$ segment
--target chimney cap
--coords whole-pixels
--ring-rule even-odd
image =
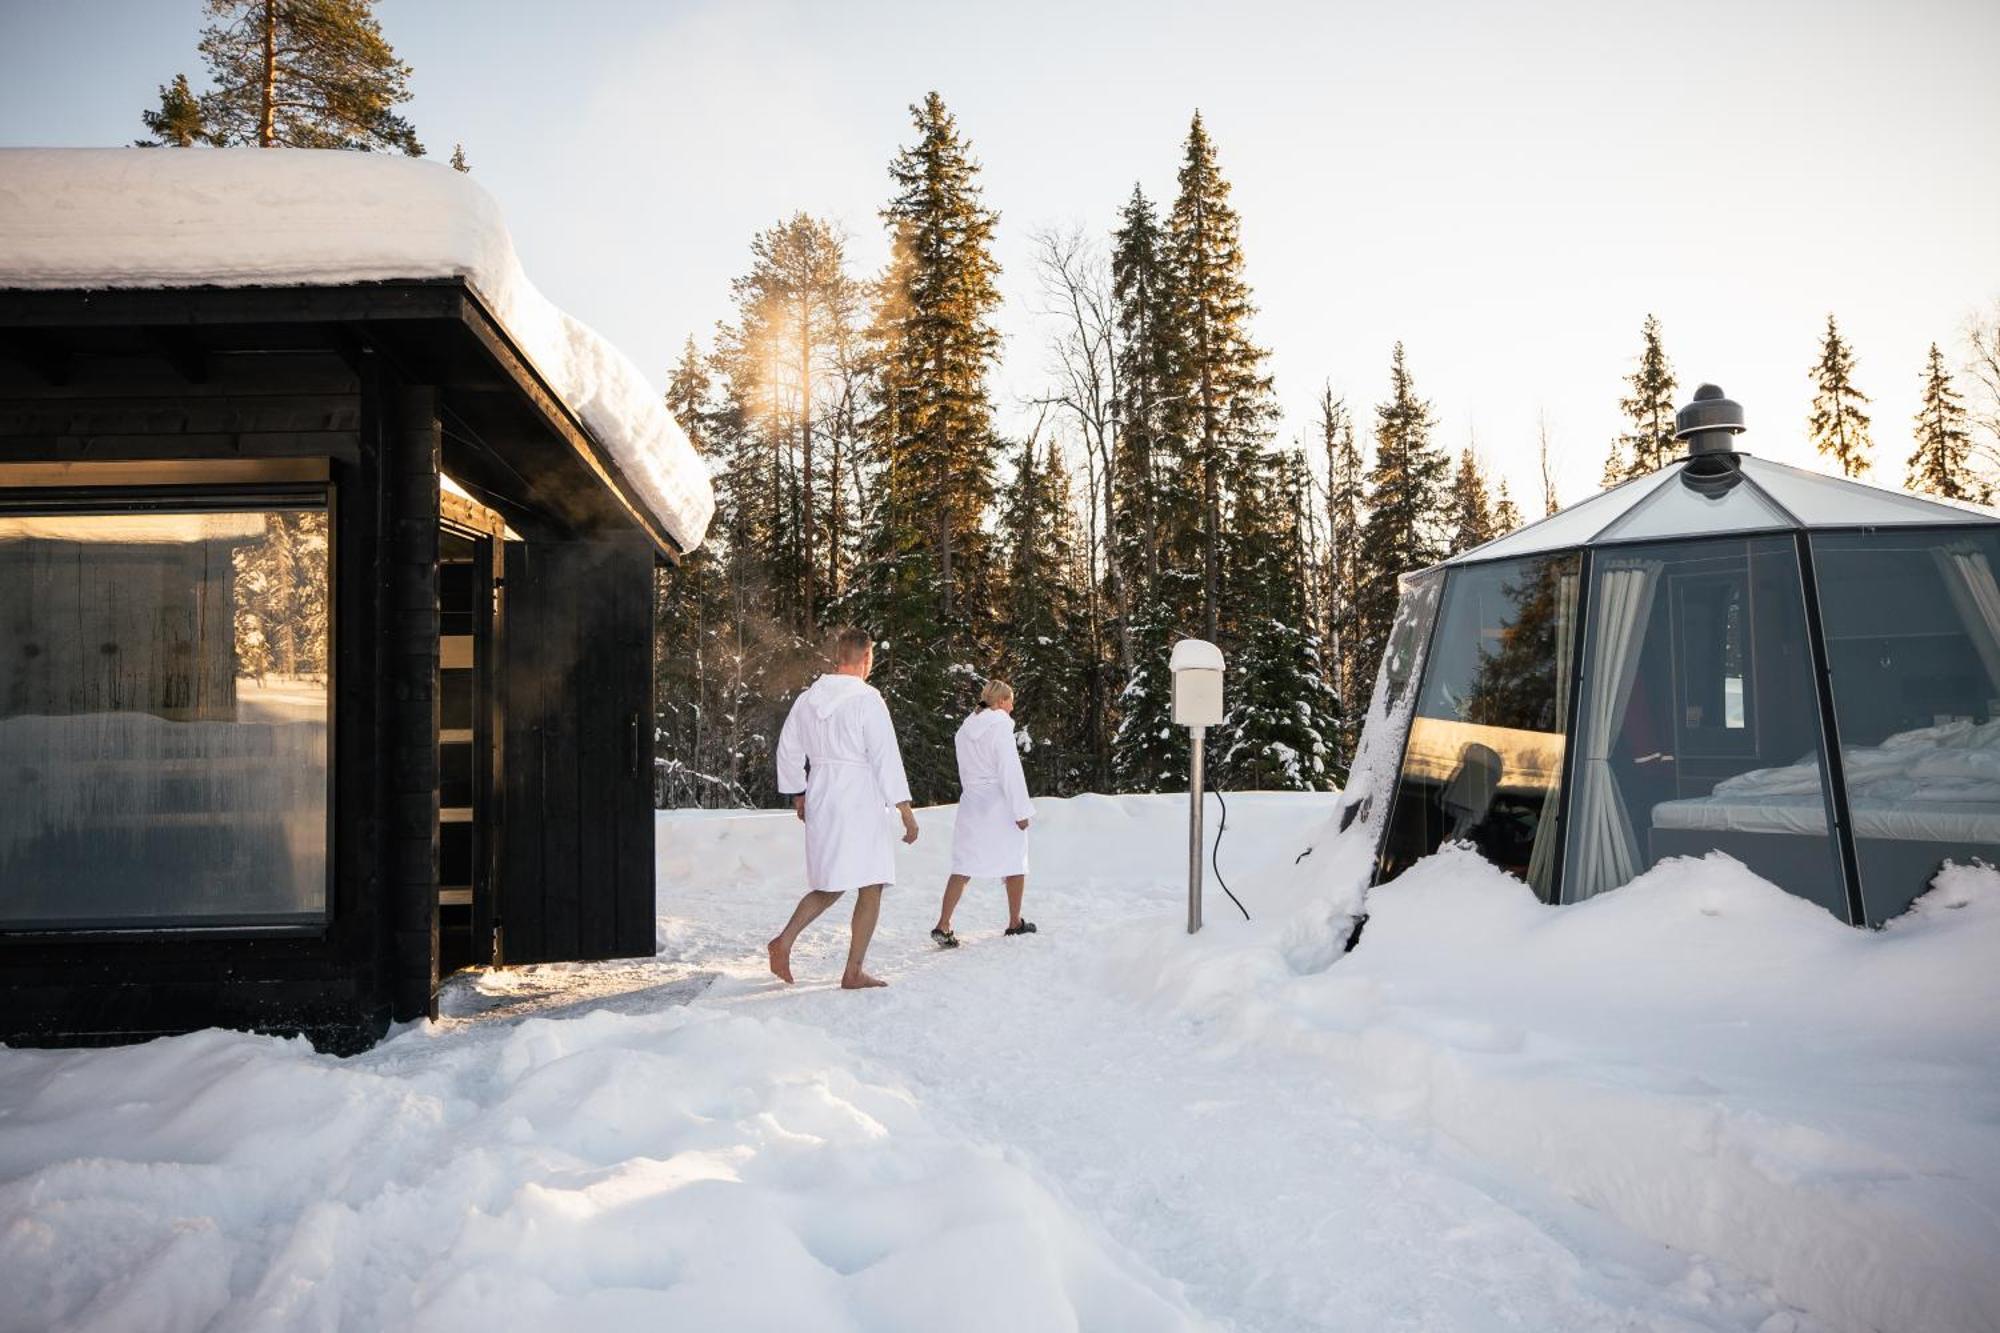
[[[1734,452],[1731,437],[1746,431],[1744,411],[1740,404],[1728,398],[1719,386],[1705,382],[1696,389],[1691,401],[1677,411],[1674,439],[1687,441],[1690,456]]]

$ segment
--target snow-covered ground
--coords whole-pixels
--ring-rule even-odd
[[[792,989],[763,974],[763,946],[799,891],[800,827],[786,814],[661,816],[659,958],[480,975],[453,982],[444,1017],[344,1062],[271,1040],[212,1032],[119,1051],[0,1054],[0,1329],[660,1327],[847,1329],[1996,1329],[2000,1312],[2000,876],[1964,871],[1887,932],[1857,932],[1722,861],[1678,864],[1578,908],[1550,909],[1468,855],[1441,855],[1375,895],[1361,948],[1340,959],[1336,881],[1355,867],[1355,848],[1323,843],[1297,868],[1330,797],[1233,797],[1221,867],[1258,919],[1247,926],[1212,885],[1204,934],[1183,935],[1184,800],[1092,797],[1038,803],[1028,913],[1042,933],[1008,940],[998,886],[975,885],[957,917],[965,948],[940,953],[927,942],[947,852],[950,810],[925,811],[870,960],[891,987],[857,995],[835,987],[846,932],[840,908],[805,936]]]

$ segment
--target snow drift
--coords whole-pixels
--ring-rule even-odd
[[[0,1330],[91,1329],[864,1329],[868,1330],[1181,1329],[1199,1326],[1183,1305],[1093,1236],[1016,1166],[937,1133],[913,1094],[806,1027],[727,1014],[677,1009],[636,1017],[604,1012],[453,1038],[418,1029],[349,1062],[316,1055],[305,1044],[210,1031],[119,1052],[6,1052],[0,1111]]]
[[[469,177],[441,163],[392,155],[328,150],[227,149],[0,149],[0,288],[102,289],[189,286],[333,285],[402,279],[464,277],[558,395],[623,472],[641,502],[686,550],[701,543],[715,506],[706,467],[641,371],[607,340],[551,304],[526,278],[496,201]]]
[[[1623,888],[1571,907],[1551,907],[1468,849],[1449,848],[1367,895],[1370,920],[1359,948],[1329,969],[1327,920],[1343,924],[1370,866],[1371,834],[1358,827],[1314,849],[1326,882],[1287,868],[1249,886],[1273,920],[1251,926],[1229,923],[1192,949],[1164,948],[1166,928],[1123,952],[1117,970],[1128,993],[1196,1018],[1232,1040],[1271,1044],[1340,1072],[1349,1109],[1420,1130],[1678,1249],[1717,1257],[1768,1281],[1784,1299],[1841,1329],[2000,1328],[2000,991],[2000,876],[1985,867],[1948,867],[1914,909],[1881,932],[1856,930],[1720,855],[1666,862]]]

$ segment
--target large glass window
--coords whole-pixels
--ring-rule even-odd
[[[1665,857],[1723,850],[1765,877],[1847,919],[1846,899],[1821,762],[1821,733],[1795,542],[1786,536],[1605,547],[1594,551],[1563,883],[1565,900],[1576,901],[1619,887]]]
[[[1393,875],[1446,842],[1468,842],[1495,864],[1528,881],[1546,899],[1553,887],[1578,578],[1579,556],[1568,554],[1467,566],[1451,570],[1416,701],[1383,855],[1382,875]]]
[[[1875,925],[1899,914],[1926,889],[1943,860],[1981,856],[2000,864],[2000,581],[2000,535],[1992,531],[1907,530],[1814,536],[1814,562],[1843,760],[1843,770],[1867,919]]]
[[[303,506],[221,512],[0,512],[0,929],[31,929],[311,923],[322,919],[327,905],[328,697],[328,529],[324,508]]]

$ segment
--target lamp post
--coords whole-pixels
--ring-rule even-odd
[[[1188,934],[1197,933],[1202,926],[1204,761],[1206,729],[1222,722],[1224,658],[1220,650],[1210,642],[1186,638],[1175,645],[1171,655],[1173,721],[1190,729],[1190,777]]]

